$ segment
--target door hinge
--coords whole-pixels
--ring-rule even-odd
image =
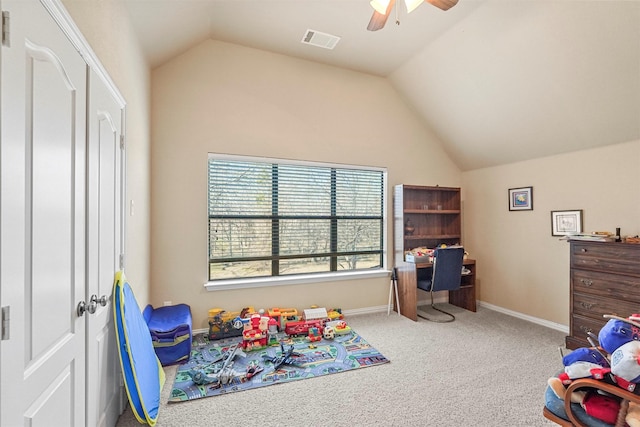
[[[119,268],[120,270],[124,270],[124,260],[125,262],[124,254],[120,254],[119,259]]]
[[[124,134],[121,134],[120,137],[120,146],[121,150],[124,150],[125,146],[125,138]]]
[[[2,11],[2,45],[8,47],[10,47],[10,12],[6,11]]]
[[[2,325],[1,340],[9,340],[10,336],[10,306],[6,306],[1,308]]]

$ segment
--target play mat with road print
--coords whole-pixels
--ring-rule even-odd
[[[213,396],[310,378],[388,363],[390,361],[354,331],[342,335],[338,335],[333,339],[324,339],[314,342],[308,341],[305,337],[291,338],[283,334],[278,336],[278,343],[261,349],[244,352],[237,345],[242,341],[241,337],[209,341],[205,333],[194,336],[190,360],[178,367],[169,402],[179,402]]]

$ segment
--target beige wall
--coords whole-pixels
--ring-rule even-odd
[[[387,303],[388,279],[365,280],[231,291],[206,292],[202,286],[206,280],[206,161],[208,152],[240,154],[388,167],[390,200],[393,185],[400,183],[463,186],[464,242],[472,257],[478,260],[478,298],[483,302],[567,326],[569,305],[568,286],[568,244],[550,235],[550,210],[583,209],[585,231],[622,229],[623,234],[640,234],[640,173],[636,167],[640,159],[640,141],[467,172],[461,174],[439,147],[437,138],[424,129],[385,79],[213,41],[206,42],[153,71],[150,91],[149,73],[122,5],[115,0],[63,0],[64,4],[127,101],[128,202],[135,202],[135,215],[127,215],[127,273],[140,304],[161,305],[163,301],[184,302],[193,306],[195,328],[206,327],[206,311],[214,306],[232,310],[251,304],[259,307],[288,306],[303,308],[315,304],[352,309],[383,305]],[[535,210],[528,212],[508,212],[507,188],[533,185]],[[150,113],[154,118],[150,137]],[[150,211],[153,215],[149,233]]]
[[[128,15],[121,2],[113,0],[63,0],[63,4],[104,66],[125,99],[126,103],[127,165],[127,206],[132,199],[135,204],[135,211],[132,217],[127,209],[126,273],[139,304],[143,307],[149,300],[149,263],[150,257],[149,238],[149,147],[150,139],[149,82],[150,78],[148,68],[130,23]]]
[[[243,290],[207,292],[203,286],[207,279],[207,153],[211,152],[388,167],[390,203],[393,185],[401,183],[460,186],[461,174],[442,150],[436,138],[428,132],[402,101],[386,79],[216,41],[207,41],[152,71],[152,162],[151,171],[152,193],[151,253],[152,303],[160,306],[164,301],[183,302],[191,305],[195,328],[207,327],[207,311],[215,306],[234,311],[249,304],[261,309],[276,306],[302,309],[314,304],[345,309],[354,309],[386,305],[388,296],[389,279],[361,280]],[[390,243],[392,234],[390,221],[388,233]],[[389,264],[392,253],[389,246]]]
[[[478,261],[479,289],[478,300],[510,310],[564,325],[569,324],[569,248],[567,243],[551,236],[550,211],[583,209],[584,231],[613,231],[620,226],[622,235],[636,235],[640,233],[640,154],[640,140],[626,143],[463,173],[465,246]],[[508,211],[508,188],[533,185],[533,211]]]

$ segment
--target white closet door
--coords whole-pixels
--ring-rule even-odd
[[[112,290],[115,274],[120,268],[120,255],[122,251],[122,186],[123,150],[120,144],[122,110],[95,72],[91,71],[89,77],[88,123],[89,133],[88,158],[87,216],[88,248],[87,254],[88,300],[96,299],[101,301],[96,307],[95,313],[88,317],[87,342],[87,395],[93,397],[87,403],[87,426],[114,426],[120,411],[120,381],[121,373],[118,357],[113,319]]]
[[[1,341],[1,425],[6,426],[79,426],[85,424],[85,316],[79,317],[76,312],[77,305],[85,299],[85,178],[86,64],[39,2],[31,0],[2,0],[2,10],[10,12],[11,45],[2,47],[1,91],[0,200],[0,281],[1,305],[10,309],[10,338]]]

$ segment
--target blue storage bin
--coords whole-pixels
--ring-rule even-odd
[[[160,307],[155,309],[149,304],[143,312],[143,316],[149,328],[155,352],[163,366],[184,362],[188,360],[190,356],[192,343],[192,320],[190,306],[185,304],[180,304],[176,305]]]

